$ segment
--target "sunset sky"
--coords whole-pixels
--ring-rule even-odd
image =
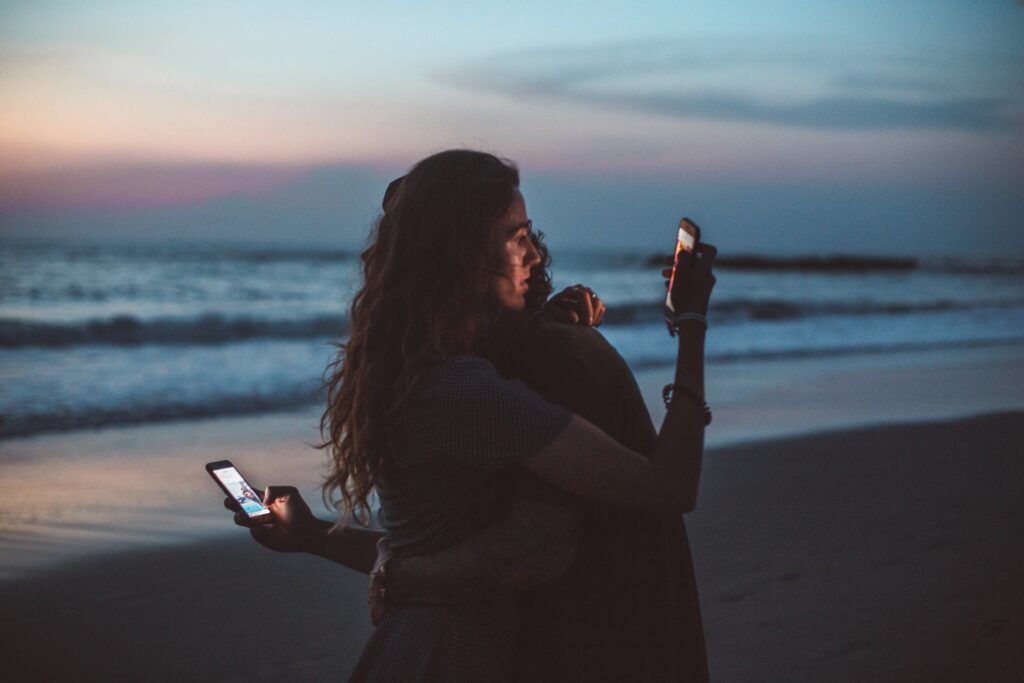
[[[529,212],[553,243],[654,248],[670,240],[679,215],[693,215],[726,250],[750,252],[966,253],[1024,257],[1024,5],[1014,0],[806,2],[520,2],[514,3],[426,2],[64,2],[40,0],[0,4],[0,238],[203,238],[359,244],[388,181],[426,154],[457,145],[493,151],[520,163]]]

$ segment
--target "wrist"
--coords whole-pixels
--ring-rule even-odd
[[[401,575],[400,562],[399,558],[389,555],[379,560],[374,569],[377,579],[380,591],[380,598],[395,601],[401,601],[401,581],[395,579]]]
[[[708,324],[706,319],[688,318],[684,318],[676,321],[674,324],[678,332],[686,331],[690,333],[698,333],[702,335],[708,330]]]
[[[708,326],[706,315],[692,311],[682,311],[674,314],[670,317],[665,319],[670,336],[676,336],[680,334],[685,330],[692,333],[693,330],[698,330],[702,333],[706,331]]]
[[[343,529],[335,530],[335,524],[321,519],[316,519],[305,533],[305,538],[303,550],[308,553],[324,557],[328,556],[328,547],[332,536],[337,533],[343,533]]]
[[[415,588],[411,588],[408,581],[403,581],[405,564],[400,556],[390,554],[378,561],[374,569],[374,584],[378,592],[378,598],[382,601],[388,601],[394,603],[430,604],[434,602],[427,596],[418,595]],[[416,571],[414,568],[414,585]]]
[[[708,328],[693,321],[685,321],[681,323],[672,325],[669,330],[669,334],[676,338],[679,345],[679,352],[689,354],[690,350],[695,349],[702,349],[708,334]]]
[[[438,605],[449,604],[459,601],[460,597],[450,594],[450,588],[445,590],[443,579],[417,559],[392,554],[377,564],[374,570],[375,576],[373,582],[379,599],[393,604]]]
[[[695,390],[681,383],[666,384],[662,393],[663,399],[666,409],[669,408],[681,398],[687,399],[690,404],[698,409],[702,412],[704,426],[708,426],[712,420],[712,412],[704,398],[703,393]]]

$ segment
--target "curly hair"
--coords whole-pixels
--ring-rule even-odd
[[[390,431],[400,419],[422,372],[454,354],[478,352],[501,313],[492,291],[493,274],[500,266],[492,229],[515,199],[519,183],[518,169],[512,162],[478,151],[450,150],[422,159],[408,174],[389,185],[381,215],[362,254],[363,285],[351,302],[350,339],[338,345],[339,353],[324,373],[327,405],[321,420],[322,447],[329,450],[329,468],[323,491],[325,500],[344,514],[350,511],[356,520],[370,515],[368,497],[379,479]],[[536,286],[551,288],[545,270]]]

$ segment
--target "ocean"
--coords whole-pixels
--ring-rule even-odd
[[[286,248],[199,242],[194,243],[72,244],[21,243],[0,245],[0,438],[96,427],[305,409],[318,404],[321,375],[335,352],[332,343],[347,334],[347,305],[358,284],[358,252],[307,247]],[[709,320],[708,363],[713,365],[760,359],[837,358],[856,354],[1024,343],[1024,261],[947,258],[881,260],[860,256],[837,259],[753,259],[722,254]],[[609,308],[601,331],[635,369],[673,363],[675,346],[666,333],[660,310],[664,289],[656,254],[636,251],[597,252],[552,248],[556,290],[578,282],[594,288]]]

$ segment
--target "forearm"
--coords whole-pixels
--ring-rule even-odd
[[[675,383],[687,387],[702,396],[704,395],[704,352],[706,331],[704,327],[698,323],[691,321],[685,321],[679,324],[678,340],[679,344],[675,374]]]
[[[596,485],[590,487],[597,497],[619,504],[655,511],[688,512],[695,507],[704,445],[704,420],[703,407],[688,391],[702,397],[704,393],[704,327],[696,323],[684,322],[680,327],[678,338],[679,345],[674,383],[677,387],[667,411],[649,460],[634,455],[632,462],[623,461],[618,464],[619,472],[612,474],[603,471],[599,478],[604,479],[604,491],[600,491]]]
[[[577,416],[572,418],[568,427],[547,447],[527,460],[525,466],[542,478],[558,487],[584,497],[623,506],[656,511],[686,512],[694,506],[703,450],[704,423],[702,405],[682,392],[672,401],[650,459],[617,443],[592,424]],[[703,391],[703,329],[681,329],[676,383],[695,392]]]
[[[359,527],[339,527],[331,522],[317,518],[315,532],[309,547],[308,552],[355,570],[364,574],[369,574],[373,567],[377,556],[377,543],[384,535],[384,531]]]
[[[705,328],[697,323],[687,321],[680,324],[679,333],[679,347],[674,382],[678,388],[674,393],[674,398],[666,413],[652,457],[652,462],[664,475],[663,481],[671,482],[678,487],[674,493],[679,505],[685,513],[692,510],[696,502],[704,445],[704,421],[703,408],[688,392],[704,397],[704,354]]]
[[[575,556],[576,522],[572,511],[561,505],[530,499],[516,499],[509,512],[493,525],[482,530],[461,544],[426,555],[395,557],[388,562],[386,584],[389,599],[401,602],[432,603],[450,603],[477,599],[498,593],[556,580],[567,570]]]

